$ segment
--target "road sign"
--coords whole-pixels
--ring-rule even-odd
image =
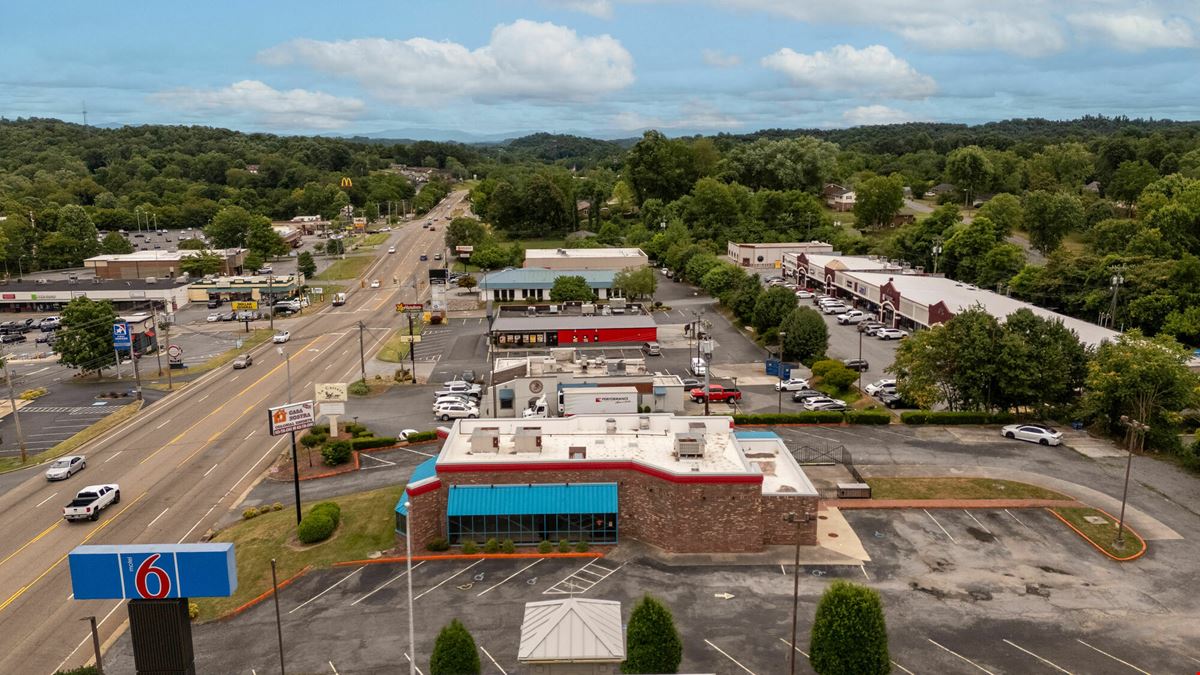
[[[167,349],[168,359],[168,363],[171,365],[182,364],[183,349],[178,344],[173,344]]]
[[[319,416],[345,416],[345,402],[322,402],[319,406]]]
[[[114,347],[119,348],[131,348],[131,338],[129,324],[123,322],[121,323],[114,323],[112,329]]]
[[[199,544],[96,545],[80,545],[70,552],[68,557],[74,600],[113,599],[151,599],[197,597],[230,597],[237,589],[237,574],[233,543],[203,543]]]
[[[322,287],[314,287],[311,289],[311,293],[317,295],[324,295],[324,288]]]
[[[258,310],[258,303],[255,301],[233,301],[231,304],[231,309],[235,311],[250,310]]]
[[[313,401],[305,401],[289,404],[268,409],[269,429],[270,435],[275,436],[312,427],[315,422],[315,409]]]
[[[344,402],[348,400],[348,386],[344,383],[317,383],[315,386],[315,401],[319,403],[336,402]]]
[[[400,342],[405,343],[417,343],[421,342],[421,335],[400,335],[399,338]]]

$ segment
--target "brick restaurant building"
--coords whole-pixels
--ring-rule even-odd
[[[733,431],[731,418],[647,414],[639,415],[590,415],[534,420],[498,419],[463,419],[455,422],[438,456],[417,467],[396,509],[397,534],[411,533],[414,548],[423,548],[433,537],[444,537],[454,546],[469,540],[481,544],[491,538],[512,540],[518,545],[535,545],[544,540],[614,544],[628,537],[670,552],[755,552],[769,545],[816,544],[817,491],[778,436],[768,431]],[[799,515],[800,524],[787,522],[789,512]]]

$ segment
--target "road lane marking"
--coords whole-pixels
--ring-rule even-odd
[[[240,376],[241,375],[236,375],[231,378],[230,378],[229,382],[232,382],[237,380]]]
[[[1002,641],[1019,650],[1035,658],[1049,666],[1059,671],[1068,675],[1072,675],[1070,672],[1058,666],[1052,662],[1026,649],[1007,639],[1002,639]]]
[[[46,498],[37,504],[35,507],[36,508],[41,506],[51,499],[59,494],[60,493],[56,491],[51,495]]]
[[[480,650],[487,656],[501,673],[503,675],[508,675],[507,672],[483,646],[479,645]]]
[[[952,650],[929,638],[927,638],[928,642],[969,664],[981,671],[990,675],[997,675],[962,655]]]
[[[117,451],[112,455],[105,460],[104,463],[107,463],[123,452],[124,451]]]
[[[161,429],[171,422],[171,420],[166,421],[154,428],[157,430]]]
[[[202,398],[198,399],[197,403],[202,402],[209,397],[209,394],[205,394]]]
[[[214,464],[210,469],[203,474],[203,477],[207,477],[213,470],[219,466],[219,462],[218,464]]]
[[[739,662],[723,650],[718,647],[707,639],[703,641],[724,656],[744,671],[752,675],[756,675],[755,673]]]
[[[256,432],[257,434],[257,430],[251,432],[245,436],[243,440],[249,440]]]
[[[1150,673],[1137,667],[1132,664],[1102,650],[1082,640],[1077,638],[1077,642],[1081,644],[1130,668],[1144,675],[1151,675]]]
[[[147,529],[153,525],[158,520],[164,515],[166,514],[169,509],[169,507],[163,509],[163,511],[151,521],[146,525]]]
[[[0,561],[0,566],[2,566],[29,546],[35,543],[41,539],[64,522],[64,520],[59,519],[29,541]]]
[[[393,582],[404,577],[407,573],[407,569],[399,574],[385,582],[376,588],[352,602],[350,606],[354,606],[381,590]],[[423,565],[425,561],[421,561],[412,567],[414,570]]]
[[[301,609],[330,591],[359,572],[365,569],[365,565],[363,565],[351,572],[324,590],[308,600],[289,611],[289,615]]]
[[[459,575],[465,572],[484,561],[484,559],[481,559],[456,572],[434,586],[421,593],[413,598],[414,602],[422,597],[435,590]]]
[[[484,590],[477,594],[477,597],[481,596],[505,583],[537,564],[543,561],[545,558],[539,558],[532,563],[526,566],[494,585]]]
[[[926,514],[946,535],[950,539],[952,543],[956,543],[956,541],[938,520],[932,516],[927,509],[922,509]]]

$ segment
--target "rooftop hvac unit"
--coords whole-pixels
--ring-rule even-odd
[[[147,277],[144,281],[148,284],[156,284],[157,282],[157,278],[155,277]]]
[[[472,430],[470,441],[471,452],[476,453],[493,453],[498,452],[499,446],[499,427],[478,427]]]
[[[650,417],[643,415],[638,417],[638,426],[639,430],[649,430],[650,426]]]
[[[515,452],[535,453],[540,451],[542,447],[542,431],[540,427],[518,427],[514,439]]]
[[[617,426],[615,418],[607,418],[605,422],[606,424],[606,433],[610,435],[614,435],[617,430]]]
[[[680,460],[695,459],[702,459],[704,455],[704,444],[703,437],[690,434],[678,434],[675,440],[676,457]]]

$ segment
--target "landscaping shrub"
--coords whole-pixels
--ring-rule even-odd
[[[558,544],[558,552],[563,553],[567,553],[571,551],[571,546],[568,540],[562,539]]]
[[[299,442],[305,447],[310,449],[318,446],[325,442],[328,438],[328,434],[322,434],[306,433],[299,438]]]
[[[397,443],[397,439],[393,437],[376,437],[366,436],[368,437],[354,438],[351,442],[351,447],[355,450],[363,450],[384,447],[389,447]]]
[[[478,552],[478,545],[473,541],[469,540],[462,543],[462,552],[469,555],[474,554]]]
[[[436,431],[423,431],[410,435],[407,440],[410,443],[437,439],[437,435]]]
[[[435,537],[426,542],[426,550],[437,552],[446,551],[449,549],[449,543],[444,537]]]
[[[198,604],[194,602],[188,602],[188,612],[190,620],[195,620],[200,615],[200,609]]]
[[[866,410],[864,411],[847,411],[844,415],[845,421],[851,424],[877,424],[882,425],[891,424],[892,416],[886,412],[875,410]]]
[[[501,550],[503,553],[510,554],[515,553],[515,544],[511,539],[507,539],[502,542],[501,546]]]
[[[475,641],[469,632],[458,619],[454,619],[443,628],[437,636],[430,658],[429,675],[478,675],[481,671],[481,665]]]
[[[885,619],[879,594],[873,589],[843,581],[835,581],[825,592],[818,604],[811,632],[810,661],[814,670],[822,675],[885,675],[891,671]]]
[[[733,416],[735,424],[759,424],[763,425],[780,424],[820,424],[841,423],[844,419],[843,413],[832,411],[803,411],[792,413],[778,413],[742,414]]]
[[[283,505],[279,502],[276,502],[272,504],[271,510],[274,511],[279,511],[283,509]]]
[[[244,519],[251,519],[257,517],[259,513],[258,509],[254,507],[249,507],[244,510],[242,515]]]
[[[485,553],[492,554],[498,553],[500,549],[500,545],[496,538],[489,538],[484,545],[483,550]]]
[[[352,395],[361,396],[366,395],[370,393],[369,385],[364,380],[359,380],[350,384],[348,388],[348,393]]]
[[[821,382],[839,392],[845,392],[859,377],[858,373],[844,366],[840,365],[828,369],[821,378]]]
[[[337,441],[322,448],[321,453],[325,464],[332,466],[340,465],[349,461],[352,454],[352,447],[350,442],[346,441]]]
[[[352,422],[342,426],[344,431],[353,435],[358,435],[367,430],[367,426]]]
[[[552,552],[554,548],[553,544],[550,541],[544,540],[538,544],[538,552],[544,554]]]
[[[328,424],[318,424],[310,428],[310,433],[320,435],[329,436],[330,428]]]
[[[586,553],[589,549],[589,544],[585,541],[579,541],[575,547],[575,551],[581,553]]]
[[[84,666],[67,670],[59,670],[54,673],[54,675],[102,675],[100,670],[95,666]]]
[[[320,513],[325,515],[332,521],[335,526],[340,522],[340,506],[334,502],[327,501],[321,502],[312,507],[310,514]]]
[[[302,543],[309,544],[325,540],[331,535],[335,528],[335,524],[325,513],[311,513],[302,519],[297,528],[297,537]]]
[[[815,377],[823,377],[832,369],[839,367],[845,367],[843,363],[840,361],[832,359],[825,359],[814,363],[811,367],[812,375]]]
[[[906,424],[931,424],[944,425],[967,424],[1008,424],[1016,421],[1016,416],[1010,413],[990,413],[979,411],[940,411],[919,410],[902,412],[901,417],[902,422]]]
[[[646,595],[633,607],[626,630],[627,659],[621,666],[621,673],[677,673],[682,657],[682,642],[669,609],[655,598]]]

